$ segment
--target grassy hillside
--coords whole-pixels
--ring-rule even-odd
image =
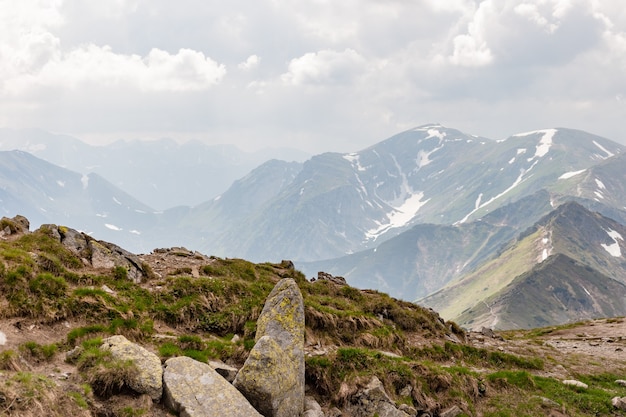
[[[533,350],[533,341],[492,346],[488,341],[468,337],[456,324],[442,321],[436,313],[417,305],[397,300],[376,291],[363,291],[326,280],[309,281],[288,262],[255,264],[242,260],[209,257],[180,248],[155,252],[141,257],[149,277],[136,285],[128,279],[124,267],[94,269],[54,238],[50,228],[44,227],[36,232],[9,236],[0,241],[0,331],[7,337],[0,349],[0,416],[67,416],[162,416],[171,415],[159,404],[146,403],[132,396],[125,387],[116,384],[127,365],[112,362],[96,352],[101,340],[110,334],[122,334],[163,358],[184,354],[201,361],[215,359],[241,366],[253,344],[256,322],[266,297],[276,282],[284,277],[295,278],[304,296],[306,323],[306,373],[308,393],[317,398],[327,412],[330,408],[349,409],[358,391],[373,375],[377,375],[394,402],[437,413],[455,405],[467,416],[546,415],[546,406],[539,397],[547,397],[556,403],[550,408],[571,416],[586,416],[593,412],[621,414],[610,407],[612,395],[626,396],[626,389],[610,382],[626,372],[624,363],[612,363],[610,376],[603,371],[556,367],[565,362],[558,351]],[[593,388],[583,391],[562,386],[558,376],[549,376],[556,368],[564,376],[589,380]],[[65,362],[65,352],[82,345],[83,354],[71,363]]]

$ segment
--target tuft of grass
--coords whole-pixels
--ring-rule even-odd
[[[58,351],[58,346],[54,343],[45,345],[41,345],[38,343],[33,341],[29,341],[20,345],[19,349],[23,352],[27,353],[29,356],[38,361],[51,361],[54,357]]]

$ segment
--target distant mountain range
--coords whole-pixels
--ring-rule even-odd
[[[23,150],[54,164],[84,174],[95,173],[107,179],[113,184],[158,211],[178,206],[192,206],[200,204],[222,193],[237,179],[245,175],[254,168],[270,159],[278,159],[303,161],[310,156],[306,153],[291,149],[265,149],[255,152],[245,152],[232,145],[207,145],[197,141],[178,143],[171,139],[162,139],[149,141],[121,140],[106,146],[91,146],[71,136],[54,134],[36,129],[15,130],[11,129],[0,129],[0,150]]]
[[[184,246],[212,255],[243,258],[258,262],[291,259],[309,276],[324,271],[343,276],[354,286],[379,289],[405,300],[418,300],[466,326],[522,327],[620,312],[626,246],[622,238],[626,221],[626,147],[605,138],[572,129],[547,129],[514,135],[498,142],[437,125],[425,125],[399,134],[366,149],[350,154],[328,153],[317,155],[302,163],[268,160],[241,177],[219,196],[195,205],[181,205],[171,193],[171,208],[157,212],[124,193],[98,175],[75,174],[19,153],[4,153],[18,174],[5,170],[2,188],[2,207],[7,215],[23,214],[32,219],[59,223],[62,218],[72,227],[91,232],[137,253],[161,246]],[[512,307],[521,288],[528,294],[549,276],[556,293],[547,286],[537,304],[553,303],[532,317]],[[109,154],[125,161],[132,146],[126,145]],[[180,179],[177,193],[198,188]],[[170,151],[171,167],[181,166],[178,152]],[[579,296],[582,287],[594,296],[589,305]],[[172,172],[167,172],[173,183],[179,178]],[[53,194],[64,188],[63,197]],[[167,141],[153,147],[166,147]],[[143,158],[151,159],[144,149]]]

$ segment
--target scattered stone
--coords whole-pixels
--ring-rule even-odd
[[[239,391],[208,365],[187,357],[177,357],[166,360],[163,377],[164,385],[164,403],[172,410],[182,417],[262,417]]]
[[[381,381],[375,376],[373,376],[367,386],[356,394],[355,399],[355,406],[353,407],[352,414],[355,417],[370,417],[376,415],[380,417],[409,417],[409,414],[397,408],[387,394]]]
[[[70,363],[73,363],[77,361],[80,357],[84,350],[84,348],[80,345],[75,347],[71,350],[67,352],[66,353],[66,361]]]
[[[304,305],[302,295],[295,281],[289,277],[278,282],[268,297],[257,323],[256,343],[238,374],[233,383],[259,412],[267,417],[291,417],[300,415],[304,408],[305,369],[304,362]]]
[[[228,365],[220,361],[209,361],[208,364],[219,374],[226,379],[229,383],[233,382],[238,372],[238,369]]]
[[[101,287],[102,290],[108,294],[112,295],[116,295],[116,292],[106,285],[103,284]]]
[[[543,405],[547,407],[554,408],[559,408],[561,407],[560,404],[555,401],[548,398],[539,396],[540,397],[538,397],[542,404]]]
[[[417,412],[417,410],[413,407],[410,406],[406,404],[402,404],[397,408],[401,411],[409,415],[410,416],[415,416]]]
[[[413,390],[413,387],[409,384],[400,390],[398,394],[402,397],[406,397],[410,396]]]
[[[333,407],[329,412],[327,417],[340,417],[344,414],[338,409],[339,408]]]
[[[463,413],[463,412],[459,407],[455,405],[440,413],[439,412],[439,417],[456,417]]]
[[[162,388],[163,372],[160,359],[154,354],[142,347],[129,341],[124,336],[116,335],[103,340],[102,348],[100,349],[110,351],[113,358],[123,361],[131,360],[137,369],[137,373],[124,382],[132,389],[138,393],[143,394],[147,394],[151,397],[153,401],[160,401],[162,394]]]
[[[0,346],[2,346],[6,344],[7,340],[5,333],[4,334],[1,330],[0,332]]]
[[[615,383],[621,386],[626,386],[626,380],[623,380],[619,379],[621,380],[616,380]]]
[[[622,410],[626,410],[626,397],[614,397],[611,401],[612,405],[616,408]]]
[[[325,417],[321,407],[317,401],[312,397],[306,395],[304,402],[304,412],[301,417]]]
[[[577,387],[580,388],[587,389],[588,387],[588,385],[580,381],[574,380],[563,380],[562,382],[564,385]]]
[[[241,337],[238,335],[236,334],[232,337],[231,342],[231,343],[235,344],[241,340]]]

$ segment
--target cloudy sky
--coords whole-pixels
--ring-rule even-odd
[[[208,143],[235,143],[243,149],[285,145],[311,152],[359,150],[403,130],[433,121],[470,133],[498,139],[523,131],[562,126],[583,129],[626,144],[626,10],[622,0],[235,0],[226,1],[206,0],[0,0],[0,127],[20,128],[35,127],[100,143],[118,139],[151,138],[200,139]]]

